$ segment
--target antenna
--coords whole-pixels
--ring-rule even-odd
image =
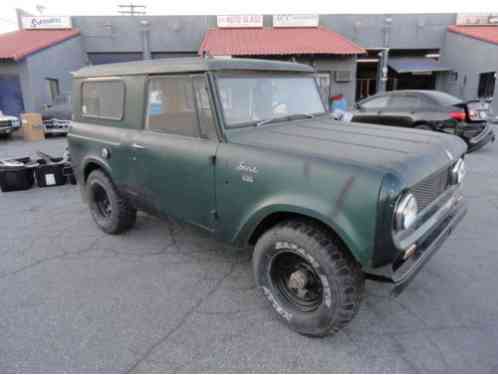
[[[129,15],[133,16],[138,15],[145,15],[146,13],[146,7],[147,6],[143,5],[130,4],[117,5],[119,6],[117,7],[121,9],[117,12],[124,15]]]

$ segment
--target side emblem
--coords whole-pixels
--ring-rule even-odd
[[[239,164],[236,168],[237,171],[241,172],[241,177],[242,181],[249,183],[254,183],[255,179],[255,177],[258,173],[259,172],[256,166],[252,166],[247,164],[247,163],[243,161],[239,163]]]

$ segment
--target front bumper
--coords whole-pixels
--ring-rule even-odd
[[[430,220],[434,220],[431,229],[421,236],[413,244],[415,248],[414,254],[403,260],[404,254],[400,254],[392,263],[381,268],[372,270],[366,273],[367,278],[377,281],[390,283],[394,285],[391,294],[395,296],[399,295],[409,284],[427,262],[441,247],[445,241],[468,211],[461,195],[458,194],[451,197],[445,204],[446,208]]]
[[[481,148],[482,147],[487,144],[495,141],[495,136],[494,132],[488,123],[486,125],[482,132],[467,140],[466,140],[468,144],[468,152],[474,151]]]
[[[53,119],[44,120],[43,122],[44,130],[45,134],[67,134],[69,130],[71,124],[71,120],[63,120],[57,119]]]

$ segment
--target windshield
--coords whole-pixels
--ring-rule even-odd
[[[307,75],[289,75],[283,76],[252,75],[248,76],[223,76],[218,78],[218,87],[224,114],[226,127],[234,127],[255,124],[267,120],[300,114],[311,114],[324,113],[325,109],[319,94],[314,77]]]

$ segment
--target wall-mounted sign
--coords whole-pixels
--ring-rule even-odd
[[[318,27],[319,23],[319,14],[280,14],[278,15],[273,15],[273,27]]]
[[[498,25],[498,13],[461,13],[457,15],[457,25]]]
[[[31,16],[27,17],[22,17],[22,25],[23,29],[67,29],[72,27],[71,20],[70,16]]]
[[[263,15],[222,15],[217,17],[217,24],[219,28],[257,28],[263,26]]]

